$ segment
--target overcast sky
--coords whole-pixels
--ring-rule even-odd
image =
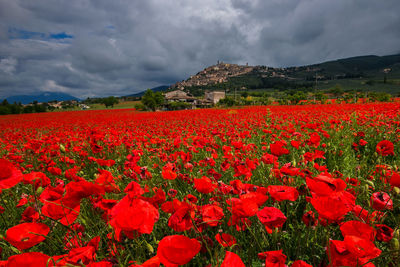
[[[340,58],[362,55],[387,55],[400,53],[400,0],[200,0],[0,0],[0,98],[20,94],[31,94],[43,91],[64,92],[81,98],[113,95],[117,96],[130,94],[161,85],[168,85],[185,79],[219,60],[232,63],[278,67],[304,65]]]

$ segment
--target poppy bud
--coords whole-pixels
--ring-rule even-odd
[[[149,252],[152,254],[154,253],[154,249],[150,244],[146,242],[146,246]]]
[[[367,185],[363,185],[365,186],[360,188],[362,188],[362,192],[367,193],[368,193],[369,189],[369,185],[365,184]]]
[[[62,144],[59,145],[61,152],[66,152],[65,146]]]
[[[399,244],[399,240],[396,238],[394,238],[392,239],[390,244],[392,249],[395,250],[399,250],[400,246]]]
[[[369,180],[365,180],[365,182],[369,185],[374,188],[374,183],[373,182]]]
[[[400,230],[398,229],[394,231],[394,238],[395,238],[399,239],[400,237]]]
[[[43,191],[44,189],[40,186],[39,186],[36,191],[36,194],[40,195]]]
[[[399,195],[400,193],[400,188],[398,187],[394,187],[393,190],[394,195]]]

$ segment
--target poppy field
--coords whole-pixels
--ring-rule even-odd
[[[249,107],[238,109],[212,109],[165,112],[138,112],[132,109],[64,112],[1,116],[0,121],[0,266],[224,266],[290,266],[294,267],[317,266],[396,266],[400,259],[399,237],[400,233],[400,102],[380,103]]]

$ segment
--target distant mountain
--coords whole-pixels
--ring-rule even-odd
[[[23,104],[28,104],[33,102],[36,101],[40,103],[43,102],[47,102],[56,100],[59,101],[75,100],[79,101],[80,99],[77,98],[68,94],[57,92],[45,92],[35,95],[19,95],[8,97],[6,98],[9,103],[14,103],[14,102],[18,103],[20,102]]]
[[[305,88],[309,90],[316,88],[325,90],[334,87],[338,84],[345,90],[383,91],[395,94],[400,92],[400,54],[395,55],[381,56],[368,55],[335,60],[312,65],[277,68],[265,66],[253,66],[232,64],[221,62],[208,67],[194,75],[191,76],[186,80],[173,84],[169,89],[182,89],[196,96],[203,95],[205,90],[222,90],[229,93],[239,90],[297,90]]]
[[[154,92],[160,92],[165,91],[171,86],[165,85],[161,85],[163,86],[160,86],[152,88],[150,89]],[[140,97],[144,95],[144,93],[148,90],[144,90],[144,91],[134,94],[128,95],[125,97]]]

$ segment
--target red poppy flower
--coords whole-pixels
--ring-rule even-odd
[[[7,262],[5,266],[16,267],[23,266],[28,267],[49,266],[53,266],[52,260],[49,258],[51,257],[40,252],[29,252],[27,253],[19,254],[9,257]]]
[[[329,248],[327,251],[328,256],[330,263],[330,265],[334,267],[339,266],[357,266],[357,261],[351,253],[347,248],[344,242],[345,241],[335,240],[330,240],[329,243]]]
[[[32,173],[24,174],[23,177],[23,182],[26,184],[33,184],[37,190],[38,186],[45,187],[50,184],[50,180],[44,173],[40,172],[30,172]]]
[[[399,187],[400,187],[400,174],[397,172],[393,172],[389,179],[389,181],[390,185],[394,187],[394,186]]]
[[[302,220],[306,226],[316,226],[318,222],[313,211],[309,210],[311,211],[306,212],[302,217]]]
[[[299,148],[300,144],[300,142],[295,140],[291,140],[291,142],[290,142],[293,147],[297,149]]]
[[[269,267],[285,267],[286,255],[282,254],[282,250],[277,250],[279,251],[270,251],[259,253],[258,252],[258,257],[261,259],[265,259],[265,265]]]
[[[194,179],[194,187],[197,191],[201,193],[206,194],[213,192],[217,186],[216,184],[212,183],[211,179],[205,176],[202,176],[204,177],[198,179]]]
[[[155,223],[159,218],[159,212],[153,205],[146,201],[139,199],[135,199],[131,200],[129,196],[125,196],[122,200],[113,207],[110,213],[112,217],[109,224],[118,230],[129,232],[135,231],[140,234],[150,234],[152,231]]]
[[[367,224],[362,222],[353,220],[354,221],[348,221],[344,223],[340,226],[340,230],[341,230],[343,236],[349,235],[356,236],[360,238],[370,240],[371,242],[375,240],[375,236],[376,232],[374,228],[373,228]]]
[[[14,186],[19,183],[22,179],[23,177],[21,171],[16,168],[12,163],[4,159],[0,159],[0,190],[10,188]]]
[[[291,163],[288,163],[281,167],[280,172],[283,174],[291,176],[297,176],[299,174],[300,168],[297,168],[291,165]]]
[[[177,178],[177,175],[175,165],[171,163],[167,163],[162,169],[162,177],[167,180],[173,180]]]
[[[378,210],[392,210],[393,208],[393,202],[389,195],[387,193],[383,192],[376,192],[372,194],[371,199],[371,205],[373,209]]]
[[[145,192],[137,182],[133,181],[132,181],[125,187],[124,192],[128,194],[129,196],[129,197],[133,198],[137,197],[141,195]]]
[[[120,191],[119,187],[115,184],[115,179],[109,171],[105,170],[99,170],[99,174],[94,182],[98,185],[103,187],[106,192],[118,192]]]
[[[236,254],[232,252],[228,251],[226,251],[225,257],[223,262],[222,263],[220,267],[245,267],[244,263],[243,262],[240,257]]]
[[[20,250],[28,249],[40,243],[45,240],[45,236],[49,233],[50,229],[48,226],[42,223],[23,223],[12,227],[7,230],[5,239],[12,245]]]
[[[263,209],[257,212],[257,216],[262,224],[264,225],[268,233],[272,233],[273,229],[282,227],[284,223],[285,223],[287,218],[285,216],[280,210],[274,207],[264,207]]]
[[[347,185],[342,179],[338,178],[335,179],[323,174],[321,174],[314,178],[306,178],[306,181],[307,185],[312,192],[320,196],[328,196],[333,193],[335,192],[339,192],[344,191]]]
[[[153,257],[139,265],[133,264],[134,265],[129,265],[129,267],[159,267],[160,265],[160,260],[158,256],[157,255]],[[92,266],[88,265],[87,267],[103,267],[103,266]],[[110,267],[114,266],[112,265],[112,263]],[[108,267],[109,266],[105,266],[104,267]]]
[[[80,247],[75,248],[70,251],[69,252],[66,261],[69,263],[75,264],[79,264],[83,263],[83,264],[87,265],[95,260],[96,256],[96,251],[98,248],[100,240],[100,236],[96,236],[98,237],[94,237],[91,241],[90,240],[86,246]]]
[[[181,235],[173,235],[171,236],[167,236],[162,239],[159,243],[158,247],[157,254],[162,264],[168,267],[170,266],[173,267],[186,264],[195,256],[200,252],[201,246],[200,242],[195,239],[191,239],[185,236]]]
[[[203,205],[201,212],[203,220],[206,224],[213,227],[217,226],[220,222],[220,221],[224,216],[223,209],[220,207],[216,205],[205,205],[204,207]]]
[[[232,198],[226,201],[229,204],[227,205],[231,205],[230,211],[231,210],[233,216],[237,218],[245,218],[253,216],[257,213],[258,210],[258,206],[256,202],[255,202],[251,199],[242,199]]]
[[[375,266],[366,264],[371,260],[379,256],[381,252],[371,241],[353,236],[345,236],[344,241],[334,240],[330,240],[328,254],[330,261],[331,266]]]
[[[271,154],[278,157],[282,155],[289,154],[289,150],[283,147],[287,145],[281,141],[277,141],[277,142],[270,144],[270,146]]]
[[[80,204],[81,199],[86,198],[92,195],[100,195],[104,194],[104,189],[100,186],[87,181],[82,180],[84,181],[75,182],[71,182],[66,185],[65,188],[66,193],[62,200],[63,204],[69,207],[71,207],[76,206],[79,202]]]
[[[300,260],[296,260],[291,266],[292,267],[312,267],[312,265],[308,264],[304,261]]]
[[[24,211],[21,216],[21,221],[24,222],[36,222],[39,218],[39,214],[32,206],[28,206]]]
[[[382,224],[377,224],[375,225],[377,229],[376,239],[380,241],[386,242],[390,242],[392,239],[394,235],[394,233],[393,229],[386,225]]]
[[[385,140],[383,140],[378,143],[376,147],[376,152],[381,155],[383,156],[394,155],[394,145],[391,141]]]
[[[369,143],[363,139],[360,139],[359,141],[359,145],[364,146],[365,146]]]
[[[262,206],[268,199],[268,196],[264,193],[259,193],[258,191],[256,192],[251,192],[240,195],[240,199],[243,200],[251,201],[257,204],[258,207]],[[261,191],[260,189],[259,191]]]
[[[268,186],[268,192],[274,200],[279,201],[287,200],[292,201],[296,201],[298,197],[299,194],[296,188],[288,186],[272,185],[270,186]]]
[[[329,196],[317,197],[311,199],[311,203],[318,213],[320,217],[326,219],[330,221],[340,221],[347,213],[353,209],[355,202],[355,197],[347,192],[342,192],[333,194]]]
[[[266,153],[262,156],[261,160],[266,164],[276,164],[278,161],[278,157],[268,153]]]
[[[310,139],[307,140],[308,145],[314,146],[317,147],[319,146],[321,138],[318,133],[314,132],[310,134]]]
[[[80,203],[71,203],[75,205],[76,206],[68,206],[63,203],[62,204],[62,199],[58,199],[58,200],[51,201],[44,200],[42,201],[44,204],[42,208],[42,214],[55,220],[60,220],[60,223],[64,225],[69,225],[73,223],[77,218],[79,214],[80,210]],[[71,204],[70,202],[69,205]]]
[[[168,221],[168,226],[175,230],[175,231],[180,232],[186,231],[191,229],[193,225],[192,221],[194,216],[193,207],[189,204],[185,202],[183,202],[181,206],[172,214]]]
[[[53,175],[58,176],[62,174],[62,170],[60,168],[56,167],[49,167],[47,170]]]
[[[353,254],[355,258],[361,258],[364,260],[369,260],[375,258],[379,256],[381,252],[381,250],[376,247],[371,241],[354,236],[345,236],[344,238],[344,242],[345,244],[347,249]]]
[[[215,238],[218,242],[220,244],[224,247],[230,247],[237,243],[236,239],[231,235],[223,233],[219,234],[219,233],[215,235]]]

